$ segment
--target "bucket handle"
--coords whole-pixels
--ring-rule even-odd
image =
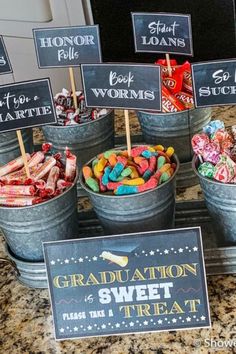
[[[15,272],[16,272],[17,276],[20,276],[20,273],[17,267],[15,262],[11,260],[5,258],[1,258],[0,256],[0,263],[3,262],[5,262],[11,265]]]

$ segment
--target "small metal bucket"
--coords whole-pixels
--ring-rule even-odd
[[[43,133],[46,141],[53,144],[53,151],[64,153],[66,146],[77,156],[78,167],[81,168],[83,164],[94,156],[102,151],[104,151],[114,147],[114,110],[109,110],[107,114],[93,121],[81,124],[66,126],[47,125],[42,127]]]
[[[0,136],[0,165],[3,165],[16,158],[20,156],[21,154],[19,145],[16,133],[15,131],[10,132],[1,133]],[[26,152],[32,153],[33,151],[33,136],[32,129],[23,129],[22,131],[21,129],[22,137],[23,139]]]
[[[95,211],[103,227],[106,234],[115,234],[155,230],[168,229],[174,227],[175,203],[175,179],[179,166],[178,156],[174,155],[174,159],[177,165],[174,175],[165,183],[151,190],[136,194],[122,196],[118,196],[95,193],[86,186],[83,179],[82,172],[80,174],[80,181],[82,188],[86,190]],[[93,159],[86,164],[87,165],[91,165]]]
[[[11,250],[15,256],[24,260],[39,261],[43,261],[43,255],[42,242],[69,239],[78,237],[77,203],[77,199],[76,184],[78,176],[72,186],[62,194],[48,201],[28,207],[0,207],[0,227],[3,233],[5,239]]]
[[[144,139],[147,144],[161,144],[166,147],[173,146],[180,162],[191,162],[193,154],[191,146],[191,139],[194,134],[201,132],[203,127],[209,123],[211,119],[211,108],[200,108],[196,109],[187,110],[175,113],[164,113],[141,111],[137,111],[137,115],[140,123]]]
[[[192,162],[192,166],[194,171],[199,178],[201,187],[203,191],[204,195],[205,202],[209,212],[213,220],[213,225],[216,236],[217,244],[219,246],[236,246],[236,184],[226,184],[218,182],[202,176],[197,170],[199,163],[198,157],[194,155]]]

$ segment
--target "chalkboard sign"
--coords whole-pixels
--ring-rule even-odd
[[[216,61],[201,63],[192,64],[192,76],[194,93],[195,105],[197,107],[202,107],[224,105],[231,105],[236,104],[236,60]]]
[[[130,109],[161,110],[161,93],[160,68],[158,65],[116,64],[94,64],[96,65],[83,64],[81,68],[86,104],[89,107],[96,107],[119,108]]]
[[[39,79],[39,80],[19,82],[20,83],[9,84],[0,86],[0,132],[22,129],[22,128],[38,126],[49,124],[56,123],[56,117],[51,88],[49,79]]]
[[[188,55],[193,56],[192,38],[191,21],[191,15],[159,13],[132,13],[132,19],[134,35],[135,49],[136,52],[147,52],[168,53]]]
[[[143,332],[197,328],[210,326],[209,310],[200,228],[187,228],[181,229],[140,233],[43,243],[55,330],[55,337],[60,340],[73,338]]]
[[[235,4],[235,0],[186,0],[182,1],[172,0],[148,0],[144,1],[130,0],[90,0],[94,23],[99,24],[103,56],[103,62],[125,62],[154,63],[157,58],[163,58],[163,54],[135,52],[132,25],[131,12],[148,12],[146,13],[157,12],[187,14],[191,14],[192,31],[194,51],[194,58],[188,57],[188,61],[198,62],[203,61],[227,59],[236,57]],[[176,59],[181,63],[186,60],[186,56],[171,54]]]
[[[78,66],[82,63],[98,63],[102,61],[101,54],[99,31],[98,26],[94,25],[92,26],[60,27],[61,28],[49,28],[33,29],[34,42],[35,44],[37,59],[39,68],[68,67]]]
[[[10,62],[5,45],[2,36],[0,36],[0,75],[3,74],[5,74],[12,73],[11,63]]]

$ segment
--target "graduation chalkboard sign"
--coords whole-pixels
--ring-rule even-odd
[[[92,65],[88,64],[82,64],[81,69],[86,105],[89,107],[96,107],[119,108],[130,109],[161,110],[161,93],[160,70],[160,66],[156,65],[128,64],[96,64]]]
[[[0,34],[0,75],[3,74],[7,74],[12,73],[12,69],[11,65],[6,48],[4,42],[3,38]]]
[[[50,28],[33,29],[34,42],[35,44],[37,59],[39,68],[68,67],[78,66],[82,63],[98,63],[102,61],[100,44],[99,29],[97,25],[91,26],[82,26]]]
[[[23,128],[39,126],[48,124],[57,123],[51,87],[49,79],[38,79],[40,80],[27,81],[4,85],[0,86],[0,132],[3,132],[22,129]]]
[[[49,242],[43,244],[49,287],[55,330],[55,338],[59,340],[97,336],[189,329],[205,328],[210,326],[210,317],[200,228],[186,228],[181,229],[89,238],[84,239]]]
[[[192,64],[192,76],[194,93],[195,105],[197,107],[217,106],[222,105],[231,105],[236,104],[236,60],[229,60],[215,61],[199,63]]]
[[[132,19],[134,36],[135,50],[137,52],[145,52],[168,53],[187,55],[193,56],[192,34],[191,23],[191,16],[183,14],[163,13],[132,13]]]

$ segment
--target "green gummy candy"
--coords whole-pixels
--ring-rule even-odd
[[[109,150],[103,153],[105,159],[108,159],[112,154],[116,154],[116,155],[121,151],[115,150]]]
[[[128,167],[126,168],[121,172],[121,176],[123,177],[127,177],[128,176],[132,173],[132,169]]]
[[[98,163],[99,159],[96,158],[96,159],[92,161],[92,166],[94,169],[94,166]]]
[[[159,156],[157,161],[157,165],[158,171],[166,162],[166,158],[163,156]]]
[[[169,180],[170,177],[168,173],[167,172],[163,172],[165,173],[162,173],[161,178],[160,176],[159,184],[163,183]]]
[[[85,180],[86,183],[89,187],[91,189],[95,192],[99,192],[99,185],[98,183],[94,178],[90,177]]]

